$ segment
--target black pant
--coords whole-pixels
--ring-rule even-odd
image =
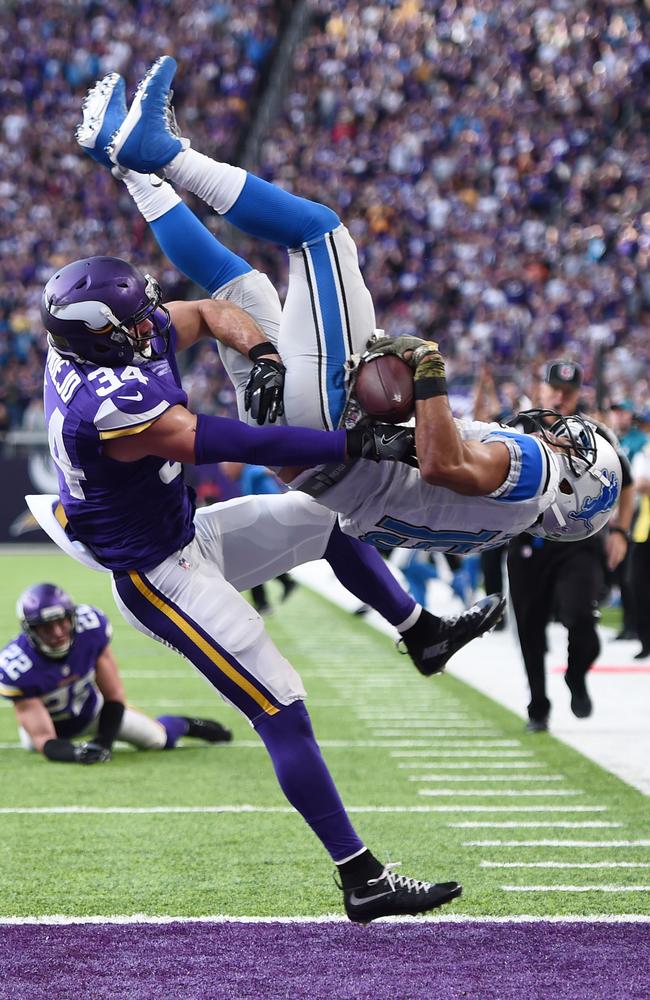
[[[631,552],[631,574],[638,635],[644,649],[650,648],[650,539],[642,543],[634,543]]]
[[[567,678],[585,676],[601,649],[596,627],[598,604],[604,588],[604,555],[602,543],[598,536],[578,542],[549,542],[521,534],[510,543],[507,562],[511,597],[531,698],[528,708],[529,718],[542,719],[548,715],[551,705],[546,693],[545,663],[546,643],[546,626],[554,616],[568,629],[568,657]]]

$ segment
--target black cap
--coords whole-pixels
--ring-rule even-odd
[[[580,365],[574,362],[565,360],[559,360],[549,364],[545,376],[545,382],[552,386],[566,386],[576,388],[580,388],[582,384],[582,369]]]

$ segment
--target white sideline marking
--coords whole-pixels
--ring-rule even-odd
[[[552,781],[564,781],[566,776],[553,774],[548,775],[542,774],[529,775],[525,774],[471,775],[442,775],[430,774],[409,775],[408,780],[412,782],[442,781],[457,782],[490,782],[488,783],[519,781],[533,782]]]
[[[499,757],[513,755],[519,755],[520,751],[511,748],[515,748],[521,745],[514,741],[493,739],[484,739],[450,740],[445,738],[438,740],[432,738],[429,745],[432,746],[438,745],[444,748],[491,749],[504,748],[501,752],[494,755]],[[400,753],[395,752],[392,756],[407,756],[412,755],[406,752]],[[525,751],[524,756],[533,756],[533,752]],[[423,752],[418,753],[429,753],[429,751]]]
[[[222,924],[238,923],[247,924],[295,924],[350,923],[347,917],[340,914],[329,914],[318,916],[234,916],[225,915],[185,916],[162,916],[139,913],[131,915],[115,915],[71,916],[62,914],[39,916],[0,916],[0,926],[25,925],[65,925],[118,924],[135,925],[139,924],[164,925],[172,923],[190,924],[195,923]],[[417,917],[381,917],[379,923],[394,924],[434,923],[439,924],[460,924],[563,923],[605,924],[650,923],[650,916],[646,914],[621,914],[588,916],[582,915],[555,915],[473,916],[459,914],[455,915],[424,915]]]
[[[621,828],[623,824],[615,822],[587,821],[556,821],[524,822],[513,821],[495,822],[481,822],[466,821],[446,824],[450,827],[461,829],[484,828],[507,829],[532,828],[590,829]]]
[[[510,841],[502,840],[472,841],[464,842],[462,846],[485,847],[583,847],[600,848],[623,847],[650,847],[650,840],[646,839],[638,840],[620,840],[598,841],[574,840],[542,839],[540,840],[514,840]]]
[[[463,796],[486,797],[552,796],[567,796],[582,795],[582,790],[569,790],[553,788],[530,790],[486,790],[481,788],[473,789],[464,789],[451,788],[447,789],[418,789],[417,794],[423,796]]]
[[[537,886],[522,886],[502,885],[501,890],[508,892],[601,892],[607,893],[634,892],[650,892],[650,885],[596,885],[574,886],[569,885]]]
[[[604,861],[576,863],[555,861],[535,862],[503,862],[481,861],[479,867],[504,869],[506,868],[527,869],[613,869],[645,869],[650,868],[650,863],[642,862],[608,862]]]

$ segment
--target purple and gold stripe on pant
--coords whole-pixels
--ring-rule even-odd
[[[121,599],[132,614],[150,631],[190,660],[214,687],[238,708],[252,721],[264,714],[275,715],[282,707],[277,698],[254,677],[245,668],[232,654],[227,651],[182,609],[158,590],[144,574],[133,571],[115,574],[115,585]]]

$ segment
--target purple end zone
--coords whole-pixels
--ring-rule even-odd
[[[406,924],[374,924],[365,928],[341,923],[303,924],[203,923],[72,925],[10,925],[2,927],[3,955],[0,997],[15,1000],[206,1000],[388,1000],[608,1000],[646,1000],[650,996],[648,924],[527,923],[513,924],[411,922]]]

